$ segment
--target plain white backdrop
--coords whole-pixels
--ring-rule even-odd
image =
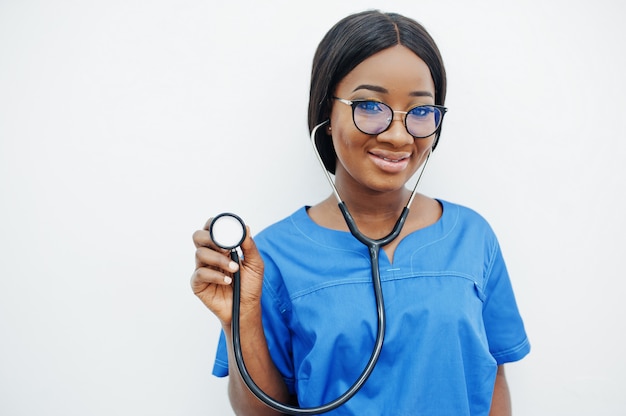
[[[308,144],[306,114],[310,65],[317,42],[336,21],[352,12],[373,8],[404,13],[423,23],[440,46],[448,70],[448,108],[442,138],[420,185],[422,193],[470,206],[487,218],[499,236],[533,348],[527,359],[507,366],[515,415],[577,416],[626,414],[624,341],[626,308],[623,298],[625,248],[626,72],[624,4],[616,0],[503,2],[499,1],[280,1],[114,0],[72,1],[0,0],[0,414],[10,416],[34,415],[232,415],[226,395],[226,382],[210,375],[219,328],[217,321],[192,294],[188,284],[194,264],[191,236],[209,217],[225,210],[239,213],[256,232],[305,204],[314,204],[330,192]]]

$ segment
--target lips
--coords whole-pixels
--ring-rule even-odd
[[[409,152],[394,152],[382,150],[371,150],[369,153],[372,162],[383,171],[391,173],[396,173],[404,170],[408,165],[411,155]]]
[[[411,156],[411,152],[395,152],[375,149],[368,152],[372,155],[387,161],[396,162],[409,158]]]

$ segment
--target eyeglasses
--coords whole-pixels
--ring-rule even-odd
[[[390,106],[382,102],[371,100],[356,100],[352,101],[336,97],[332,97],[342,103],[352,107],[353,122],[359,131],[369,135],[376,135],[385,131],[390,127],[395,113],[400,113],[405,115],[404,120],[404,124],[408,133],[415,138],[425,138],[430,136],[437,132],[440,127],[447,108],[439,105],[418,105],[405,112],[393,110]]]

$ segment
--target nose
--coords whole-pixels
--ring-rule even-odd
[[[377,136],[378,141],[389,143],[395,147],[401,147],[413,143],[414,139],[408,132],[405,126],[404,120],[407,112],[397,111],[393,111],[393,117],[388,128]]]

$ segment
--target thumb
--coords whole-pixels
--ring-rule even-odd
[[[243,254],[243,261],[244,267],[262,276],[264,267],[262,258],[254,241],[251,236],[250,230],[249,226],[246,226],[246,236],[244,240],[240,246]]]

